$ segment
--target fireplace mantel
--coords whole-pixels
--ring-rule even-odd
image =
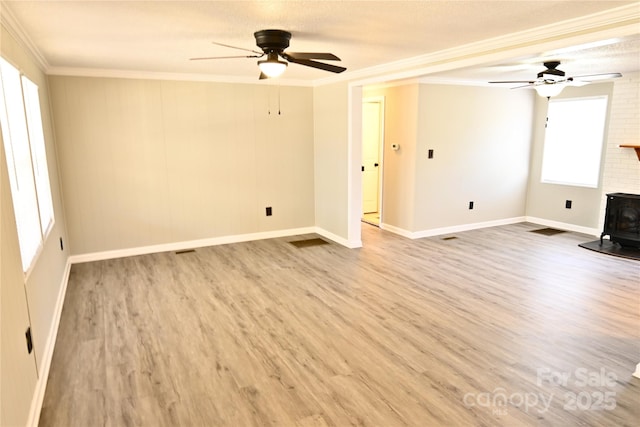
[[[640,162],[640,145],[636,145],[622,144],[624,145],[619,145],[620,148],[631,148],[635,149],[636,154]]]

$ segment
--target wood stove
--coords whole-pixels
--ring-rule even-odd
[[[611,193],[607,195],[607,200],[605,216],[604,229],[600,237],[600,245],[602,245],[604,236],[609,235],[611,241],[620,245],[640,248],[640,195],[623,193]]]

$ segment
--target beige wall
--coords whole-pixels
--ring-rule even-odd
[[[420,103],[418,137],[416,149],[415,219],[413,231],[417,231],[522,217],[525,213],[525,202],[531,140],[531,120],[533,113],[533,95],[531,91],[517,91],[501,88],[422,84],[420,88]],[[427,156],[429,148],[434,150],[434,158],[429,160]],[[469,210],[469,201],[474,201],[474,210]]]
[[[311,88],[193,82],[69,77],[52,76],[50,80],[70,237],[74,255],[233,235],[314,226],[313,93]],[[273,216],[265,217],[266,206],[273,207]]]
[[[513,92],[508,89],[426,84],[416,84],[365,89],[365,96],[385,96],[385,130],[383,204],[383,223],[410,232],[422,232],[435,229],[524,216],[531,136],[531,120],[533,113],[533,94],[528,91]],[[434,149],[434,159],[427,159],[428,149]],[[395,143],[400,144],[400,150],[394,152],[390,146]],[[474,210],[468,210],[468,201],[474,201]]]
[[[1,258],[2,288],[1,312],[2,338],[1,367],[1,403],[0,425],[22,425],[26,423],[35,385],[36,371],[34,355],[41,373],[46,352],[50,351],[52,328],[56,314],[56,306],[64,277],[68,252],[60,249],[59,238],[66,240],[65,218],[59,186],[57,160],[50,110],[46,77],[26,51],[3,25],[0,48],[3,57],[16,66],[39,87],[39,92],[55,219],[55,223],[25,283],[21,263],[5,161],[4,152],[1,160],[2,180],[0,199],[2,214]],[[26,352],[25,333],[30,321],[34,342],[34,353],[29,357]],[[26,313],[28,303],[30,318]]]
[[[414,229],[416,175],[416,154],[418,125],[419,85],[415,83],[381,88],[365,88],[364,97],[383,96],[385,100],[384,125],[383,177],[382,194],[382,216],[383,224],[409,231]],[[400,149],[396,151],[391,148],[393,144],[399,144]]]
[[[343,83],[314,87],[314,136],[315,190],[315,225],[327,231],[348,240],[348,220],[349,214],[348,191],[348,131],[349,127],[348,94],[348,86]]]
[[[527,215],[532,217],[569,224],[588,229],[597,229],[599,220],[602,194],[602,178],[597,188],[591,188],[554,184],[540,183],[544,142],[544,129],[548,102],[546,98],[536,96],[536,104],[534,121],[531,169],[529,180],[527,198]],[[569,98],[574,97],[608,95],[608,111],[611,107],[613,83],[602,83],[578,87],[568,87],[556,98]],[[565,200],[572,200],[572,209],[565,209]],[[605,147],[606,145],[607,132],[605,128]],[[604,164],[604,152],[601,164]]]

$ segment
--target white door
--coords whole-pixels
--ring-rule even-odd
[[[362,184],[363,204],[362,209],[364,214],[378,212],[380,192],[379,190],[381,162],[380,163],[381,129],[382,107],[382,102],[371,102],[365,101],[363,104],[363,133]]]

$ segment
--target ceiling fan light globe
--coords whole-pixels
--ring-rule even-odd
[[[546,83],[539,85],[535,86],[535,89],[539,96],[545,97],[547,98],[559,95],[564,88],[564,84],[554,83]]]
[[[268,77],[273,78],[278,77],[283,74],[287,67],[287,62],[282,61],[275,59],[269,59],[262,61],[258,61],[258,64],[261,71],[263,73]]]

